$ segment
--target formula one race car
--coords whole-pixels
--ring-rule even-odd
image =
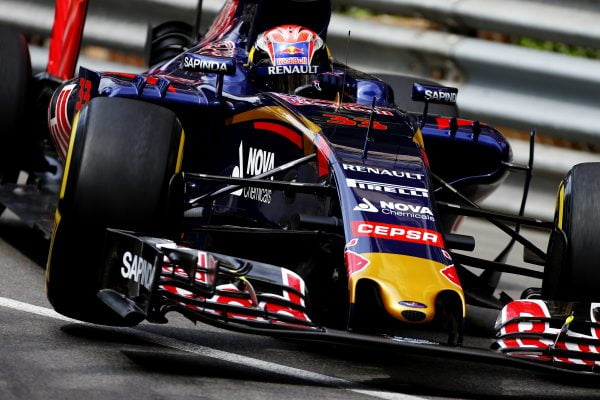
[[[579,372],[594,372],[600,361],[596,346],[600,345],[600,275],[596,272],[600,246],[596,246],[600,164],[576,165],[564,180],[558,193],[556,221],[546,222],[522,216],[532,170],[534,134],[529,165],[514,165],[509,144],[493,127],[476,121],[430,115],[447,109],[454,114],[457,90],[421,80],[412,85],[412,100],[424,103],[424,113],[405,112],[409,102],[395,103],[393,89],[387,82],[334,61],[326,44],[331,7],[329,0],[228,0],[208,32],[196,40],[198,28],[169,22],[151,30],[148,49],[153,68],[141,75],[83,69],[73,78],[86,8],[86,0],[58,1],[47,72],[32,78],[25,41],[10,29],[0,29],[2,73],[13,78],[0,93],[4,142],[0,202],[52,237],[47,266],[47,296],[57,312],[80,320],[109,325],[135,325],[145,320],[165,324],[167,312],[176,311],[190,319],[240,331],[320,341],[378,346],[457,357],[473,357],[530,366],[557,367]],[[512,238],[504,251],[493,262],[453,251],[473,251],[476,239],[451,231],[459,215],[485,218]],[[499,310],[497,351],[472,348],[463,342],[467,303]],[[526,172],[520,215],[509,215],[482,209],[476,203],[494,190],[512,169]],[[493,296],[502,272],[541,278],[541,289],[528,289],[521,300]],[[545,266],[544,272],[505,264],[506,255],[516,241],[526,247],[526,261]],[[542,251],[519,233],[522,224],[551,231],[548,252]],[[14,183],[21,169],[30,172],[27,184]],[[483,269],[479,276],[466,266]]]

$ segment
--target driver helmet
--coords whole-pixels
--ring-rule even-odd
[[[313,84],[317,79],[317,75],[332,71],[332,61],[331,54],[327,46],[317,33],[307,28],[296,25],[283,25],[271,29],[259,34],[255,43],[252,47],[249,54],[249,69],[258,90],[290,94],[294,94],[302,88]]]

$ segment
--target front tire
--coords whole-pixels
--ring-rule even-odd
[[[73,123],[72,137],[67,157],[47,266],[47,296],[54,308],[61,314],[88,322],[111,325],[125,325],[124,321],[96,298],[104,265],[103,244],[106,228],[110,227],[165,235],[170,231],[174,216],[169,203],[169,182],[180,167],[184,137],[182,128],[173,112],[163,107],[134,100],[117,98],[96,98],[84,107]]]
[[[555,218],[555,228],[550,238],[548,252],[548,261],[544,271],[542,290],[543,298],[547,299],[590,302],[600,300],[600,163],[585,163],[574,166],[562,182],[558,194]]]

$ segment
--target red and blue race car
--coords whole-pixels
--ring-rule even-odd
[[[145,73],[98,72],[83,68],[74,76],[87,1],[58,1],[47,72],[32,77],[25,44],[18,34],[2,28],[2,62],[16,79],[0,95],[0,102],[9,112],[1,131],[14,150],[3,158],[0,202],[50,236],[47,276],[47,297],[58,312],[78,320],[111,325],[135,325],[145,320],[165,324],[168,312],[179,312],[191,320],[245,332],[338,343],[380,346],[420,352],[590,373],[599,365],[599,278],[596,262],[598,164],[578,164],[564,179],[558,194],[556,221],[543,221],[522,216],[532,171],[533,149],[529,165],[514,165],[508,141],[490,125],[457,118],[456,89],[396,75],[396,90],[412,90],[412,99],[425,105],[422,113],[404,111],[415,104],[396,100],[394,88],[385,81],[335,61],[326,43],[331,7],[329,0],[228,0],[207,33],[181,23],[167,23],[151,31],[149,48],[152,67]],[[463,254],[474,249],[475,238],[452,232],[453,223],[462,215],[486,219],[511,237],[506,249],[493,261]],[[498,310],[496,351],[473,347],[463,339],[467,303]],[[483,209],[476,203],[492,192],[512,170],[526,173],[520,214],[510,215]],[[502,272],[541,278],[541,287],[528,289],[519,300],[492,295]],[[526,248],[526,262],[545,266],[544,272],[506,264],[506,254],[517,241]],[[551,232],[548,251],[541,250],[520,234],[520,226],[533,226]],[[24,185],[15,184],[18,171],[27,170],[32,178]],[[480,275],[465,267],[483,269]]]

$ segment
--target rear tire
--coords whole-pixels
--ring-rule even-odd
[[[26,106],[28,89],[31,77],[31,66],[29,52],[26,40],[20,33],[7,26],[0,26],[0,75],[3,79],[0,79],[0,139],[2,143],[0,150],[0,183],[7,183],[17,182],[19,170],[18,163],[22,157],[18,150],[19,144],[19,137],[18,132],[23,129],[23,123]]]
[[[155,27],[148,27],[148,31],[145,48],[145,55],[148,66],[152,67],[174,58],[183,52],[189,49],[193,46],[193,41],[194,27],[185,22],[179,21],[167,21]]]
[[[110,325],[126,325],[125,321],[97,299],[103,267],[103,241],[107,227],[124,229],[164,235],[171,230],[175,216],[169,201],[169,183],[179,168],[183,146],[183,131],[174,113],[166,108],[134,100],[117,98],[94,98],[74,120],[71,142],[66,162],[59,202],[47,266],[47,296],[54,308],[61,314],[84,321]]]
[[[574,166],[563,181],[558,195],[555,218],[555,228],[550,238],[548,252],[548,261],[544,271],[544,276],[542,288],[542,295],[544,299],[549,299],[587,302],[600,300],[600,163],[585,163]]]

